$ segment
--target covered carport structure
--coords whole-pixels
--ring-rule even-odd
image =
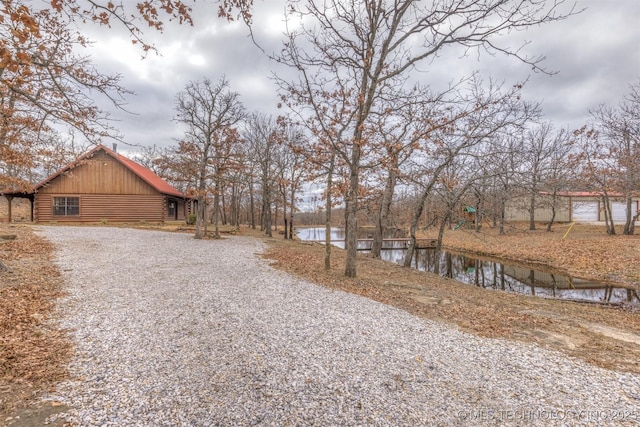
[[[12,203],[14,199],[19,198],[28,199],[30,203],[30,221],[33,222],[34,220],[34,208],[35,192],[20,192],[16,191],[14,192],[4,192],[0,193],[0,194],[6,198],[7,202],[8,215],[7,216],[8,223],[12,223]]]

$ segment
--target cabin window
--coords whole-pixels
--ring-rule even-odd
[[[79,216],[79,197],[53,197],[53,216]]]

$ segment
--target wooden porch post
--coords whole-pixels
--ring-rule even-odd
[[[8,195],[5,195],[6,198],[8,202],[8,223],[11,223],[12,221],[12,201],[13,197]]]
[[[33,224],[34,220],[34,209],[35,195],[33,195],[33,196],[29,198],[30,202],[30,220]]]

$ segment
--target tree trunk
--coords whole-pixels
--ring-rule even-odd
[[[436,260],[439,260],[442,246],[442,240],[444,233],[445,227],[450,215],[449,211],[442,219],[440,223],[438,237],[434,255]],[[440,273],[439,266],[439,262],[434,263],[434,273],[439,275]]]
[[[325,248],[324,265],[325,271],[329,271],[331,268],[331,243],[332,199],[333,175],[335,160],[335,154],[331,158],[327,176],[326,212],[325,221]]]
[[[290,239],[293,239],[293,233],[294,229],[293,224],[293,217],[290,218],[289,227],[289,233]]]
[[[278,229],[278,212],[279,208],[278,207],[278,203],[277,198],[274,202],[274,207],[273,218],[272,223],[275,224],[275,230],[277,233]]]
[[[219,231],[220,211],[220,185],[219,181],[216,181],[214,199],[214,208],[213,206],[214,212],[214,239],[219,239],[220,237]]]
[[[607,231],[607,234],[614,235],[616,234],[614,220],[613,222],[610,201],[607,193],[602,196],[603,201],[605,218],[605,222]]]
[[[297,184],[294,185],[294,180],[292,179],[291,191],[290,204],[290,209],[289,230],[289,239],[293,239],[293,233],[294,229],[293,226],[295,211],[294,206],[295,208],[295,196]]]
[[[534,192],[532,192],[531,195],[530,199],[529,214],[529,230],[535,230],[535,209],[536,197]]]
[[[263,182],[263,231],[268,237],[272,237],[272,224],[270,194],[268,187],[269,186],[268,182]]]
[[[224,225],[228,224],[225,192],[218,183],[216,191],[218,198],[218,203],[215,208],[218,216],[217,219],[220,219]],[[216,226],[217,229],[217,223]],[[222,178],[217,178],[220,179]],[[220,204],[221,201],[221,206]]]
[[[208,222],[209,222],[207,218],[207,205],[206,198],[203,202],[203,234],[205,238],[207,236],[208,228]]]
[[[358,199],[359,182],[358,175],[358,169],[357,164],[353,164],[350,169],[349,187],[345,207],[345,236],[346,258],[345,277],[356,277],[357,235],[357,221]],[[355,146],[354,151],[359,149]]]
[[[194,239],[202,239],[202,231],[204,215],[204,202],[202,196],[198,196],[196,200],[197,200],[197,205],[196,226]]]
[[[237,186],[234,182],[231,186],[231,191],[229,205],[229,222],[231,226],[235,226],[236,218],[237,196]]]
[[[633,220],[632,205],[632,198],[630,194],[629,193],[626,197],[626,221],[624,227],[623,234],[625,235],[629,235],[633,234],[632,231],[632,226],[634,219]]]
[[[476,202],[475,209],[476,211],[474,216],[475,218],[475,232],[480,232],[482,220],[483,220],[483,214],[484,208],[483,204],[484,198],[481,192],[476,190]],[[486,185],[485,178],[481,184]]]
[[[505,225],[506,207],[506,203],[504,199],[502,201],[501,199],[500,216],[500,227],[499,232],[500,236],[505,234]]]
[[[239,201],[241,197],[241,192],[238,187],[238,184],[234,183],[231,186],[231,195],[230,206],[229,221],[232,227],[239,227],[240,217],[240,203]]]
[[[555,192],[552,195],[551,205],[551,209],[552,215],[546,229],[547,233],[552,231],[552,226],[555,220],[556,214],[557,196]]]
[[[416,241],[416,235],[418,224],[424,208],[424,205],[443,168],[450,163],[451,158],[449,161],[441,163],[435,170],[431,179],[421,195],[420,200],[414,212],[410,226],[410,238],[403,266],[406,267],[410,267],[412,259],[414,254]]]
[[[198,182],[198,188],[197,199],[198,207],[196,221],[195,239],[202,239],[203,235],[202,233],[203,221],[206,228],[205,210],[206,192],[206,164],[202,164],[199,171]],[[205,236],[206,234],[206,229],[205,230]]]
[[[371,254],[372,257],[376,258],[380,258],[383,238],[385,237],[386,228],[396,182],[396,173],[394,169],[397,165],[395,163],[389,171],[384,191],[383,196],[377,216],[376,227],[374,231]]]
[[[249,185],[250,199],[250,219],[251,227],[254,231],[256,229],[255,210],[254,192],[253,185]]]
[[[411,222],[409,232],[409,242],[403,264],[404,267],[410,267],[412,259],[414,255],[416,242],[416,235],[420,219],[424,210],[424,206],[432,188],[436,181],[437,173],[422,194],[414,212]],[[430,224],[435,224],[437,218],[434,218]]]
[[[422,214],[426,200],[430,191],[430,187],[424,191],[417,206],[411,221],[409,233],[409,242],[403,264],[404,267],[410,267],[412,259],[414,254],[416,241],[416,234],[420,218]]]
[[[13,197],[4,195],[7,200],[7,213],[8,223],[11,223],[12,221],[12,201]]]
[[[497,228],[498,224],[498,205],[495,200],[495,197],[492,197],[492,226],[493,228]]]
[[[232,225],[239,228],[240,227],[241,219],[241,214],[242,210],[241,201],[243,197],[243,190],[238,190],[235,197],[235,201],[234,206],[235,216],[234,214]]]
[[[283,206],[283,213],[284,233],[284,239],[287,240],[288,238],[288,228],[287,211],[286,194],[285,192],[283,199],[284,199]]]
[[[635,232],[635,223],[640,217],[640,209],[632,218],[631,224],[629,228],[629,235],[633,235]]]
[[[375,228],[373,234],[373,238],[372,245],[370,253],[370,256],[374,258],[380,258],[382,246],[382,243],[384,236],[385,231],[382,222],[383,221],[381,211],[380,213],[380,208],[376,217],[376,221]]]

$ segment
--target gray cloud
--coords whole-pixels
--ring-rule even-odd
[[[518,47],[525,41],[531,42],[523,49],[532,56],[545,55],[544,67],[558,73],[551,76],[532,72],[530,67],[504,55],[489,56],[483,53],[460,59],[462,51],[446,51],[435,61],[420,68],[429,71],[416,77],[424,83],[440,87],[451,79],[477,70],[509,85],[529,78],[524,95],[532,100],[541,101],[546,119],[553,121],[557,127],[577,128],[588,120],[588,110],[602,103],[615,105],[640,75],[640,3],[636,0],[582,0],[577,2],[577,8],[587,7],[586,11],[562,21],[521,32],[513,32],[499,42]],[[270,75],[292,72],[278,67],[251,41],[246,27],[238,23],[230,24],[217,18],[212,6],[202,6],[195,12],[196,26],[190,27],[170,23],[163,34],[148,31],[146,38],[158,46],[161,56],[151,54],[142,61],[140,48],[132,45],[125,33],[93,26],[89,35],[97,42],[91,51],[95,62],[103,72],[123,74],[123,85],[137,93],[128,99],[128,109],[137,114],[132,115],[110,109],[126,142],[134,144],[168,146],[181,134],[173,120],[173,97],[190,81],[206,77],[215,80],[224,74],[230,81],[232,89],[239,92],[247,109],[276,114],[277,92]],[[253,28],[255,39],[267,53],[278,51],[281,43],[282,23],[280,1],[256,2]]]

